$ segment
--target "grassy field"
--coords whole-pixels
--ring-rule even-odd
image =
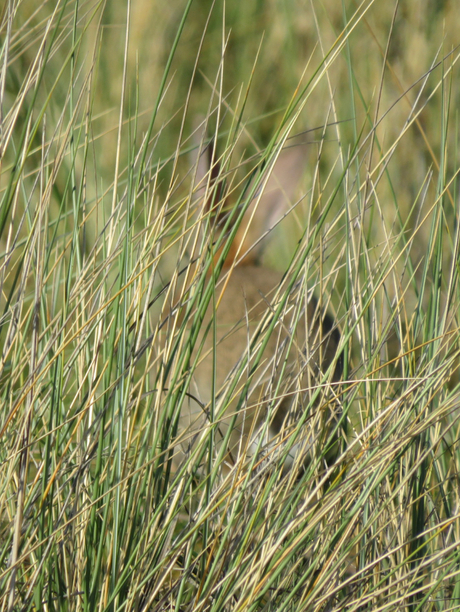
[[[2,611],[367,611],[443,611],[460,609],[460,432],[459,141],[460,95],[458,13],[455,2],[310,1],[153,1],[99,2],[7,0],[1,14],[0,97],[0,605]],[[270,447],[251,455],[242,448],[229,459],[218,436],[226,409],[247,401],[247,371],[259,363],[254,342],[205,411],[209,421],[185,453],[191,434],[180,430],[181,414],[195,392],[194,379],[206,310],[215,306],[220,249],[229,251],[237,221],[219,236],[204,206],[197,165],[197,118],[205,122],[221,164],[216,182],[244,206],[251,188],[257,194],[277,153],[302,141],[308,150],[293,209],[264,240],[260,264],[285,272],[303,288],[293,308],[302,315],[302,301],[310,289],[339,327],[344,367],[341,385],[331,385],[326,375],[302,396],[303,412],[278,445],[284,453],[333,401],[342,415],[333,433],[340,447],[332,456],[320,426],[314,447],[287,472]],[[288,392],[281,384],[259,402],[271,405]],[[256,339],[263,345],[276,322],[275,314]]]

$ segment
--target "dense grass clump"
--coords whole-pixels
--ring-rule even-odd
[[[100,2],[8,0],[1,13],[0,96],[0,610],[305,611],[454,610],[460,607],[459,289],[458,112],[460,97],[455,3],[305,2]],[[287,273],[264,319],[229,378],[202,409],[205,423],[198,432],[180,426],[185,407],[199,398],[194,376],[208,338],[216,338],[216,325],[205,316],[219,305],[219,271],[241,219],[240,211],[260,194],[277,155],[300,142],[308,144],[303,172],[290,211],[265,237],[260,264]],[[264,363],[262,348],[275,331],[282,304],[299,325],[310,293],[340,332],[341,381],[333,380],[332,367],[304,389],[287,384],[287,376],[271,377],[267,392],[256,399],[247,390]],[[274,441],[228,449],[223,424],[233,409],[236,424],[251,398],[253,412],[276,415],[275,405],[294,389],[303,406]],[[307,429],[315,432],[315,443],[286,470],[285,458]],[[198,150],[213,140],[214,168],[203,177]],[[287,372],[280,349],[270,366]],[[332,405],[340,418],[323,426]],[[230,218],[213,214],[223,203]]]

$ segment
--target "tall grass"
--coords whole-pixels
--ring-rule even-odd
[[[0,338],[0,601],[2,610],[373,610],[456,610],[460,605],[459,353],[458,72],[454,8],[413,7],[408,3],[266,3],[255,10],[250,3],[168,3],[117,3],[62,1],[41,4],[9,0],[1,15]],[[277,445],[287,450],[307,426],[321,423],[321,412],[330,401],[341,402],[343,416],[334,433],[340,440],[340,453],[327,461],[329,433],[317,426],[318,442],[304,468],[286,471],[276,452],[226,455],[219,440],[219,421],[236,396],[244,406],[247,372],[272,326],[267,323],[208,411],[210,421],[198,437],[179,428],[181,410],[194,395],[193,372],[200,352],[201,324],[206,310],[215,306],[219,248],[229,249],[235,224],[219,238],[202,206],[203,185],[198,185],[193,127],[197,114],[205,116],[223,163],[219,179],[242,203],[282,146],[298,133],[312,143],[297,206],[266,240],[264,260],[299,282],[297,309],[310,289],[339,324],[345,368],[342,385],[313,387],[301,418]],[[281,381],[266,402],[286,392]]]

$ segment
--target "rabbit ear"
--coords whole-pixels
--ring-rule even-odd
[[[194,184],[199,192],[205,191],[209,177],[209,173],[212,156],[212,149],[210,152],[210,147],[211,143],[206,144],[206,137],[207,119],[201,116],[194,118],[193,126],[192,143],[194,145],[190,155],[192,171],[195,171]]]
[[[282,149],[276,160],[266,172],[260,183],[262,191],[256,193],[245,214],[226,258],[225,268],[235,265],[250,265],[258,258],[261,249],[259,241],[284,215],[294,204],[299,184],[305,169],[307,154],[305,141],[291,140],[289,145]],[[203,207],[204,212],[209,212],[214,205],[217,213],[216,222],[221,221],[219,211],[228,212],[228,202],[223,190],[223,183],[220,179],[220,164],[215,153],[215,141],[205,142],[207,120],[196,118],[193,140],[196,144],[194,160],[194,167],[196,168],[195,183],[200,193],[207,191]]]
[[[198,117],[195,121],[195,129],[193,135],[193,140],[195,147],[192,153],[192,167],[196,168],[195,177],[195,184],[201,196],[206,193],[206,197],[204,203],[202,204],[204,212],[210,212],[212,205],[221,209],[225,207],[224,184],[220,179],[221,171],[221,165],[215,153],[215,138],[206,143],[206,119]]]
[[[257,193],[249,206],[235,239],[235,255],[240,264],[246,265],[253,262],[260,253],[260,245],[253,248],[255,243],[283,217],[295,203],[299,184],[304,173],[307,157],[307,146],[305,142],[296,142],[283,149],[273,165],[268,170],[261,182],[262,193]]]

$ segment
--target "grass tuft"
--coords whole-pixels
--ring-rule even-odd
[[[0,90],[0,604],[2,610],[213,611],[442,611],[460,608],[459,286],[458,157],[459,57],[454,3],[388,3],[214,2],[204,12],[201,3],[58,1],[54,3],[8,0],[1,15]],[[261,324],[221,389],[214,378],[212,400],[201,406],[202,427],[183,429],[183,411],[201,399],[195,382],[208,337],[216,339],[216,324],[206,316],[219,303],[219,272],[252,195],[257,197],[278,152],[301,141],[309,146],[293,210],[264,239],[261,263],[287,274]],[[261,434],[230,449],[230,436],[246,414],[264,414],[265,432],[278,404],[303,383],[290,377],[282,346],[268,363],[262,350],[276,334],[278,318],[300,326],[310,293],[341,333],[342,381],[332,382],[333,366],[303,391],[302,408],[268,445]],[[218,175],[200,175],[196,121],[201,116],[220,162]],[[224,232],[215,231],[219,219],[203,206],[204,191],[215,210],[229,193],[238,204],[223,221]],[[286,469],[285,456],[302,443],[310,446]],[[258,377],[269,380],[262,396],[249,393]],[[332,405],[341,418],[326,423]]]

